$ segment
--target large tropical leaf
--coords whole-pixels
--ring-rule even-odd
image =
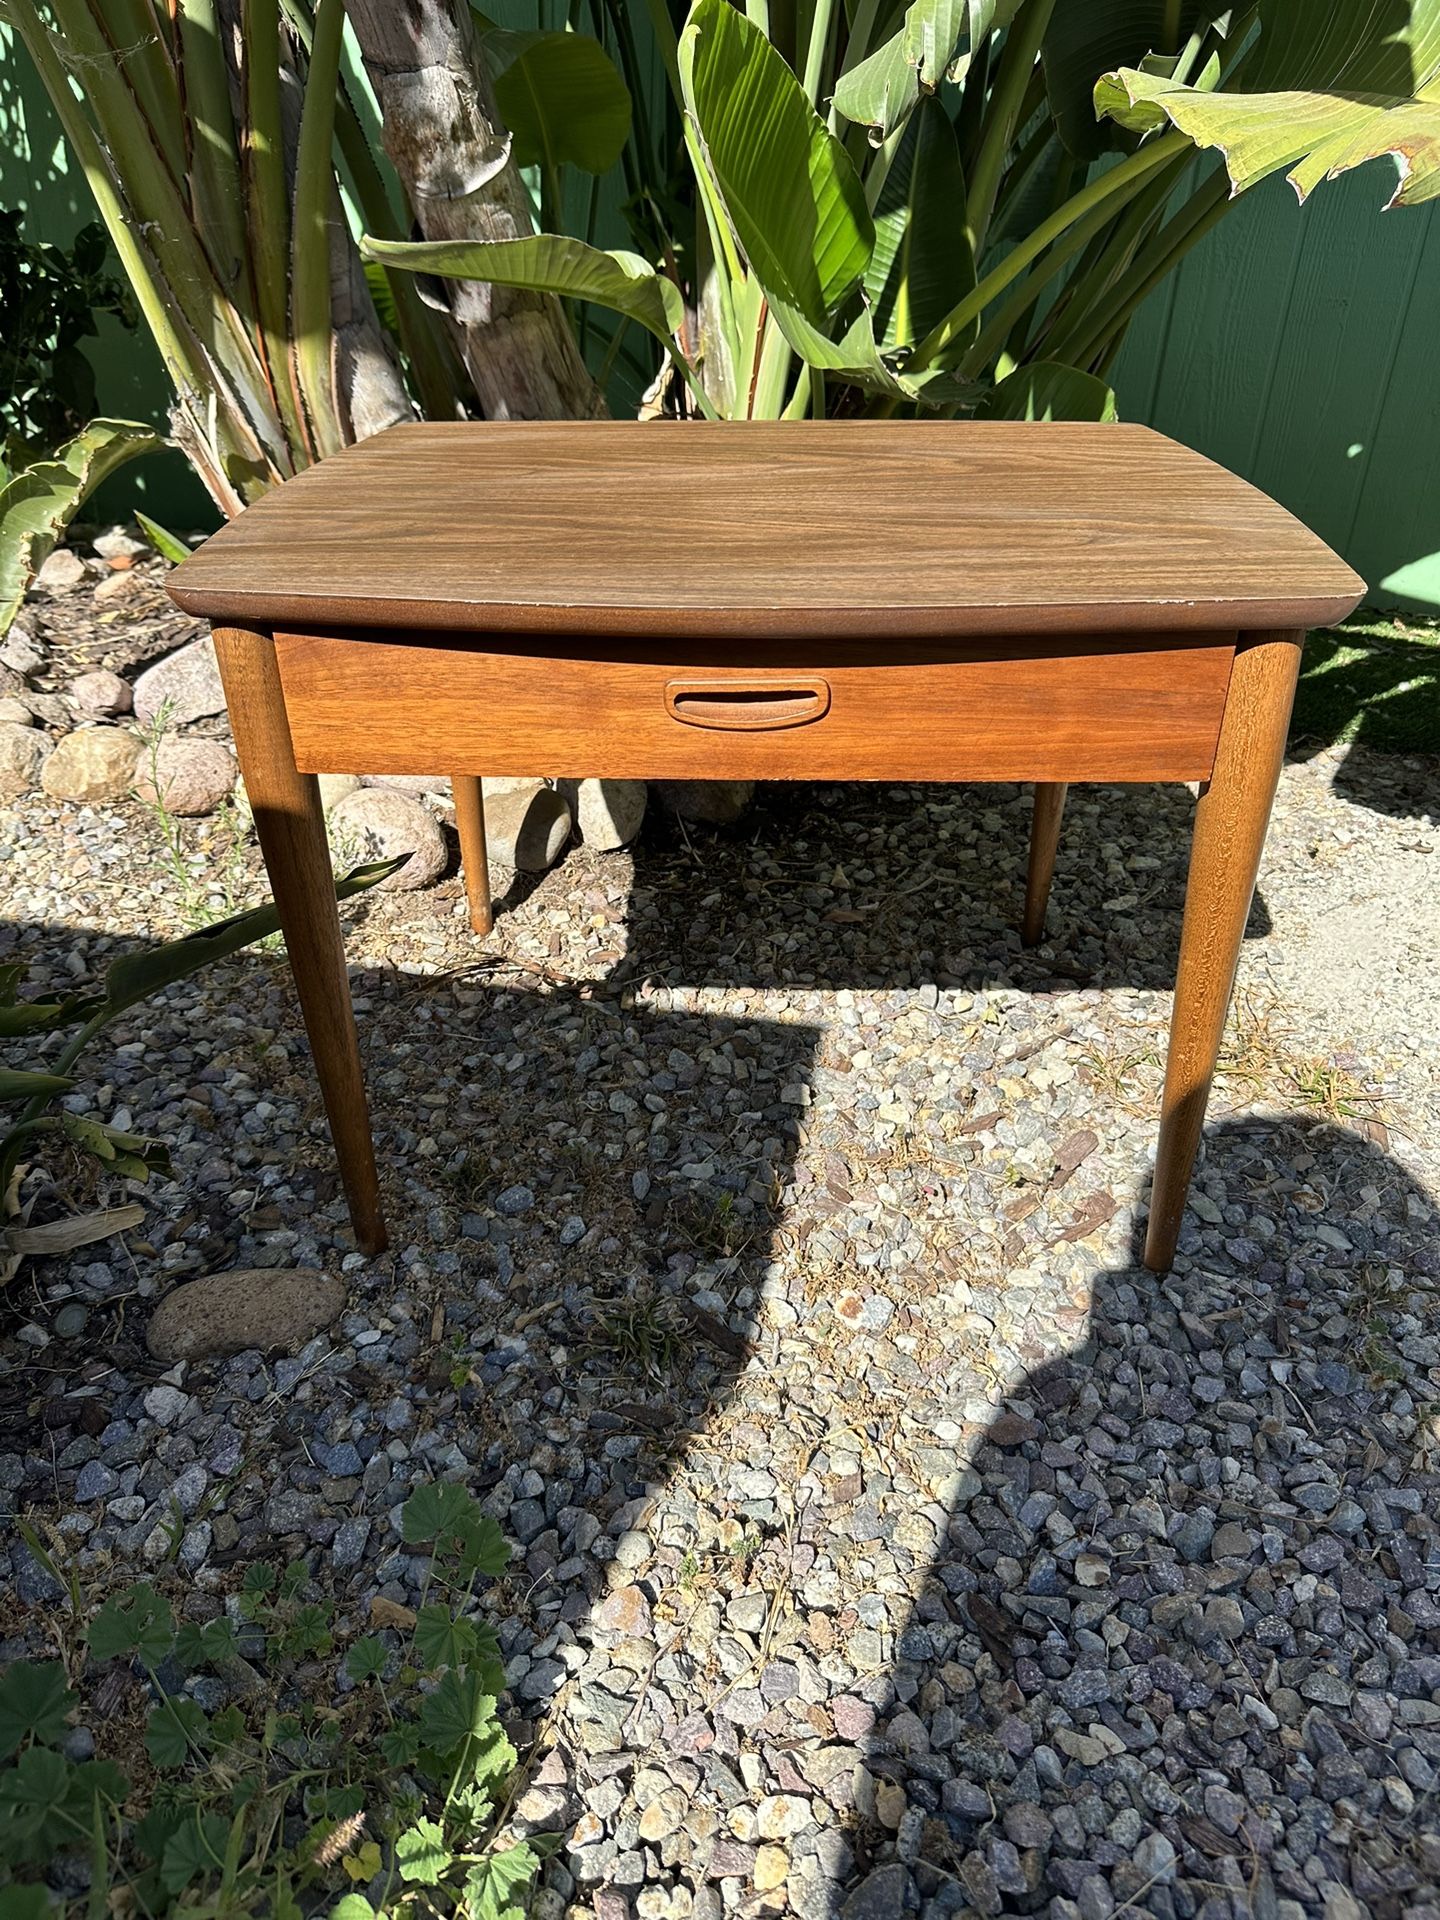
[[[937,99],[922,100],[905,131],[875,211],[876,245],[865,279],[866,294],[874,310],[876,332],[886,349],[909,344],[923,337],[976,286],[974,263],[964,228],[965,187],[957,140],[948,114]]]
[[[1221,10],[1209,0],[1187,0],[1177,8],[1168,0],[1057,0],[1045,37],[1042,54],[1047,98],[1059,137],[1069,152],[1081,160],[1091,160],[1122,141],[1116,125],[1096,118],[1094,89],[1101,76],[1122,65],[1140,65],[1150,54],[1175,55],[1199,21]]]
[[[628,88],[607,52],[595,38],[584,33],[508,31],[480,17],[485,30],[481,46],[494,86],[496,103],[513,140],[513,157],[519,165],[572,165],[592,174],[602,174],[619,160],[629,134],[632,110]]]
[[[962,80],[972,58],[990,34],[1005,26],[1018,10],[1021,0],[913,0],[898,31],[873,52],[842,75],[835,88],[834,106],[845,118],[870,128],[877,143],[895,132],[926,94],[936,91],[946,76]]]
[[[392,242],[364,236],[361,253],[385,266],[530,289],[594,302],[635,320],[668,345],[683,323],[683,302],[677,287],[639,256],[625,251],[606,252],[567,236],[546,233],[511,241]]]
[[[1114,394],[1105,382],[1083,371],[1054,362],[1038,362],[1022,365],[998,383],[976,409],[976,419],[1113,422],[1118,418]]]
[[[1199,147],[1220,149],[1236,193],[1283,169],[1302,201],[1321,183],[1387,154],[1396,157],[1402,178],[1390,204],[1415,204],[1440,197],[1440,0],[1262,0],[1260,42],[1232,88],[1213,92],[1128,66],[1104,75],[1095,89],[1095,109],[1128,127],[1148,130],[1168,120]]]
[[[680,41],[679,62],[685,101],[700,136],[712,181],[751,269],[777,313],[781,305],[822,330],[864,273],[874,246],[874,228],[859,178],[843,147],[815,113],[793,71],[760,30],[726,0],[698,0]]]
[[[931,407],[973,405],[983,389],[943,368],[930,368],[912,376],[905,373],[898,357],[893,361],[883,356],[875,338],[870,310],[864,308],[837,342],[793,310],[773,300],[770,309],[787,341],[806,364],[838,380],[896,400],[916,402]]]
[[[0,489],[0,634],[5,633],[18,611],[26,588],[87,496],[125,461],[165,445],[163,437],[142,423],[98,418],[58,450],[54,457],[13,472]]]

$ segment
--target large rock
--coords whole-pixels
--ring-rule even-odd
[[[360,784],[369,787],[400,792],[414,796],[431,795],[448,798],[451,791],[450,776],[443,774],[409,775],[396,774],[363,775]]]
[[[21,676],[34,672],[45,665],[47,654],[30,629],[17,619],[0,642],[0,663]]]
[[[377,788],[362,788],[340,799],[330,813],[331,838],[344,862],[382,860],[408,852],[410,859],[381,883],[386,890],[412,890],[425,887],[441,877],[447,862],[447,846],[439,824],[420,802],[404,794]]]
[[[148,1350],[163,1365],[229,1355],[251,1349],[296,1351],[337,1317],[346,1302],[346,1287],[340,1278],[316,1270],[242,1269],[212,1275],[177,1287],[162,1300],[152,1315],[147,1332]]]
[[[135,791],[142,800],[162,806],[169,813],[186,817],[214,812],[232,792],[238,771],[234,756],[222,742],[166,736],[152,751],[143,754],[135,782]]]
[[[339,801],[362,787],[361,777],[350,774],[322,774],[317,777],[322,807],[325,813],[330,813]]]
[[[639,831],[645,812],[648,795],[647,782],[636,780],[583,779],[558,781],[558,789],[569,805],[580,839],[586,846],[603,850],[616,850],[628,844]]]
[[[490,861],[519,871],[543,872],[555,864],[569,840],[572,825],[570,811],[563,798],[553,789],[539,782],[495,793],[485,791],[485,821],[487,853]]]
[[[47,736],[30,726],[0,721],[0,798],[15,798],[31,790],[40,783],[44,766],[52,751],[52,744]]]
[[[51,552],[39,568],[33,584],[40,589],[52,592],[65,591],[80,585],[87,578],[87,571],[81,558],[68,548],[60,547]]]
[[[133,683],[134,712],[146,725],[158,719],[164,708],[167,725],[176,726],[225,712],[225,700],[212,638],[208,636],[190,643],[147,668]]]
[[[62,737],[45,763],[41,776],[42,787],[52,798],[85,803],[107,803],[126,798],[133,784],[142,744],[135,734],[105,727],[85,727]]]
[[[0,723],[28,727],[32,726],[33,716],[25,702],[11,695],[0,693]]]
[[[685,819],[716,824],[729,824],[739,817],[753,796],[754,783],[746,781],[663,780],[654,783],[657,793],[668,808]]]
[[[132,693],[128,683],[119,675],[106,669],[94,669],[78,676],[68,683],[65,692],[73,706],[85,717],[98,719],[111,717],[130,711],[133,703]]]

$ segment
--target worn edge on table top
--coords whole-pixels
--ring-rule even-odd
[[[1326,626],[1346,617],[1362,600],[1366,584],[1307,527],[1263,493],[1197,453],[1144,427],[1033,423],[831,422],[687,424],[620,423],[407,423],[347,449],[268,495],[204,544],[166,583],[171,597],[184,611],[215,621],[269,628],[341,627],[607,638],[750,638],[949,639],[1091,633],[1251,631]],[[1180,456],[1182,468],[1210,488],[1223,483],[1239,508],[1260,503],[1273,527],[1277,514],[1295,535],[1294,567],[1317,576],[1272,592],[1184,595],[1111,592],[1054,599],[906,600],[901,593],[883,605],[755,598],[743,604],[620,599],[532,598],[456,589],[407,594],[237,586],[233,574],[262,560],[247,538],[235,552],[230,542],[243,521],[252,539],[258,515],[268,535],[290,491],[353,480],[358,468],[373,471],[387,441],[492,436],[571,444],[598,431],[613,444],[618,434],[810,439],[817,442],[872,433],[893,443],[900,435],[971,435],[988,439],[1062,435],[1072,456],[1076,436],[1122,436]]]

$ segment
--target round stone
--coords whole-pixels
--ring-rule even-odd
[[[335,1319],[345,1305],[346,1289],[340,1277],[313,1270],[237,1269],[185,1283],[166,1296],[152,1314],[146,1337],[151,1355],[165,1366],[250,1350],[294,1352]]]
[[[95,726],[79,729],[62,738],[44,764],[40,782],[50,798],[89,804],[114,802],[126,798],[132,787],[142,744],[137,735],[113,728]]]
[[[436,820],[418,800],[387,789],[362,788],[343,797],[331,811],[330,828],[332,841],[344,864],[358,864],[408,855],[406,863],[379,883],[383,889],[397,891],[417,890],[431,884],[443,874],[447,861],[446,841]]]
[[[133,703],[132,693],[128,684],[120,675],[105,669],[94,669],[78,676],[69,682],[65,689],[66,696],[83,716],[96,719],[112,717],[130,711]]]
[[[29,725],[8,721],[0,723],[0,798],[16,798],[40,784],[43,769],[53,750],[52,743],[47,736]]]
[[[219,741],[166,737],[153,750],[142,754],[134,786],[139,798],[177,816],[206,815],[216,810],[233,790],[238,771],[235,759],[229,748]]]

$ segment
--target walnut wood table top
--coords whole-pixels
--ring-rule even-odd
[[[259,626],[718,638],[871,638],[879,660],[890,639],[1300,629],[1332,623],[1353,609],[1364,583],[1295,517],[1223,468],[1143,427],[1039,423],[759,422],[730,424],[452,423],[403,425],[360,443],[275,490],[212,538],[172,576],[171,594],[185,610],[214,620]]]

